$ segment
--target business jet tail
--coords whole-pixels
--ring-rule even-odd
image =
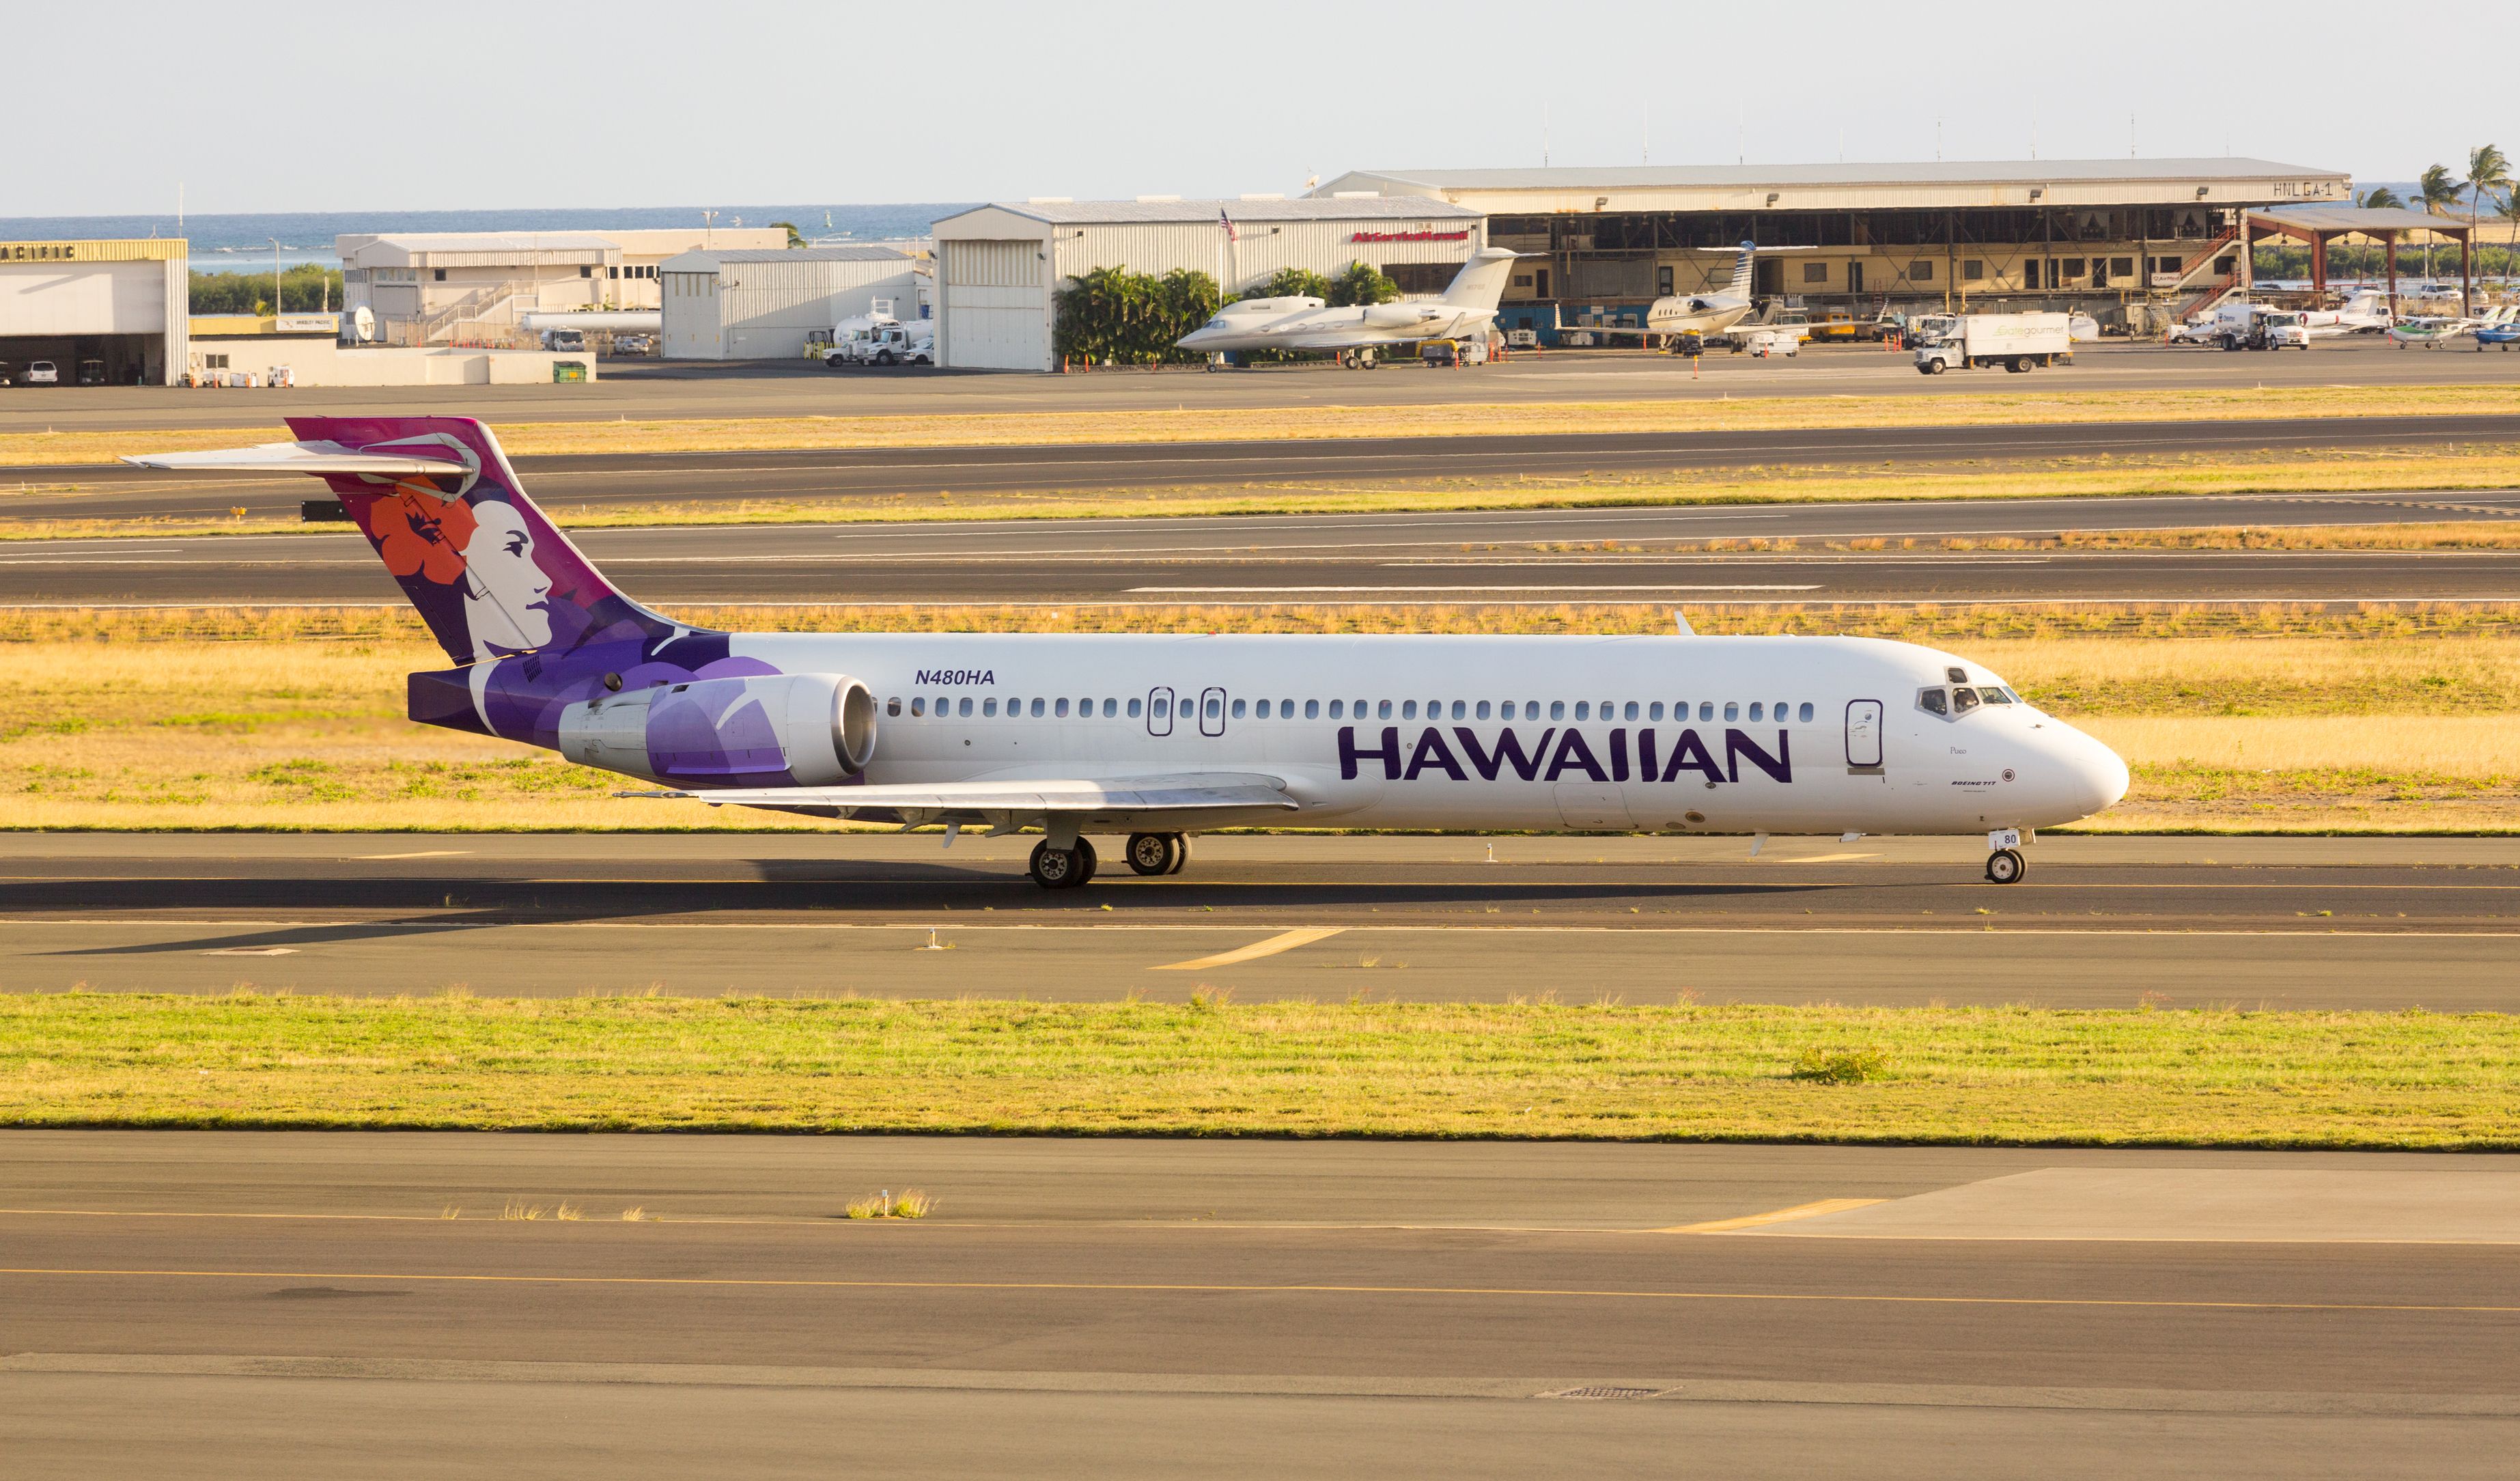
[[[301,473],[320,478],[335,491],[455,664],[464,665],[508,654],[570,649],[617,639],[660,639],[690,630],[633,601],[613,587],[529,498],[490,430],[475,419],[452,417],[292,417],[287,422],[296,440],[230,450],[128,456],[123,461],[145,468]]]
[[[1441,297],[1441,301],[1451,306],[1492,313],[1497,309],[1517,255],[1510,250],[1491,248],[1475,253],[1463,265]]]
[[[1757,248],[1754,243],[1745,241],[1739,244],[1735,265],[1726,291],[1729,297],[1745,301],[1751,297],[1754,261]]]

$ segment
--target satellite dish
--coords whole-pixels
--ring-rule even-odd
[[[373,342],[376,335],[376,320],[372,309],[367,305],[361,304],[352,313],[353,332],[356,341],[363,344]]]

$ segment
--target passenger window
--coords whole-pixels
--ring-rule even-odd
[[[988,697],[982,701],[982,713],[984,717],[995,717],[998,713],[999,700],[995,697]]]
[[[1483,701],[1476,702],[1474,715],[1476,719],[1485,720],[1491,717],[1491,701]]]
[[[1029,714],[1031,717],[1042,717],[1045,713],[1045,701],[1037,696],[1030,701]]]
[[[1664,717],[1664,702],[1652,702],[1648,707],[1647,717],[1650,720],[1659,721]]]
[[[1142,717],[1142,700],[1133,696],[1127,703],[1126,712],[1128,717],[1135,718]]]
[[[1056,700],[1053,711],[1055,717],[1065,717],[1069,712],[1069,701],[1062,697]]]
[[[1625,702],[1623,713],[1623,718],[1633,721],[1640,717],[1640,707],[1638,702]]]
[[[1811,722],[1815,717],[1815,707],[1810,703],[1806,702],[1799,706],[1798,717],[1801,722]]]
[[[1304,711],[1304,717],[1308,719],[1319,718],[1321,712],[1321,702],[1317,699],[1309,699],[1305,702]]]
[[[1918,697],[1918,706],[1927,713],[1939,716],[1949,715],[1949,707],[1946,691],[1940,688],[1927,688],[1920,691]]]
[[[1788,717],[1788,702],[1777,702],[1773,708],[1773,716],[1776,721],[1781,723]]]
[[[1505,701],[1501,707],[1501,717],[1509,720],[1516,717],[1516,704],[1511,701]]]
[[[1265,698],[1257,701],[1256,712],[1256,717],[1263,719],[1271,717],[1272,710],[1272,702]]]
[[[1102,712],[1104,718],[1116,717],[1118,707],[1114,699],[1106,697],[1102,701]],[[1134,712],[1134,701],[1132,707]]]
[[[1713,702],[1700,702],[1698,712],[1698,717],[1701,721],[1710,720],[1714,717],[1714,707]]]
[[[1466,717],[1465,703],[1457,699],[1451,703],[1451,718],[1458,720]]]
[[[1221,718],[1223,714],[1222,702],[1218,697],[1210,696],[1205,699],[1205,712],[1206,717],[1212,719]]]
[[[1563,718],[1565,714],[1566,706],[1564,701],[1552,701],[1550,705],[1550,718],[1553,720]]]
[[[1246,706],[1244,699],[1237,698],[1232,701],[1232,715],[1236,719],[1244,717]]]
[[[1292,719],[1295,714],[1294,703],[1291,699],[1282,698],[1279,703],[1279,713],[1282,719]]]
[[[1574,718],[1580,721],[1589,718],[1589,713],[1590,707],[1589,702],[1579,702],[1574,705]]]
[[[1333,699],[1328,706],[1328,717],[1334,719],[1343,717],[1344,701]]]
[[[924,697],[914,696],[911,701],[911,713],[914,717],[924,717]]]
[[[1979,703],[1978,695],[1972,688],[1962,686],[1954,688],[1952,696],[1955,715],[1965,713],[1977,707]]]
[[[1737,702],[1726,702],[1724,708],[1724,717],[1728,722],[1739,718],[1739,706]]]
[[[887,699],[886,710],[887,716],[897,717],[902,714],[902,702],[900,697],[896,696]]]
[[[1156,718],[1167,718],[1170,715],[1170,702],[1168,697],[1158,696],[1152,702],[1152,716]]]
[[[1412,700],[1402,702],[1401,713],[1401,717],[1405,719],[1413,719],[1417,717],[1418,703]]]
[[[1763,717],[1763,704],[1754,701],[1749,707],[1748,719],[1752,721],[1760,721]]]
[[[964,697],[959,700],[957,710],[958,716],[962,717],[969,717],[973,712],[973,700],[968,697]]]
[[[1392,702],[1386,699],[1376,702],[1376,717],[1386,719],[1392,717]]]

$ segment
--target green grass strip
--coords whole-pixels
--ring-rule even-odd
[[[368,999],[279,995],[0,995],[0,1125],[30,1127],[351,1128],[1691,1139],[2472,1149],[2520,1147],[2520,1018],[2499,1014],[2201,1010],[1219,1002],[1204,995],[1189,1004],[834,999]]]

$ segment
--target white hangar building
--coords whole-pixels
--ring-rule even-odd
[[[53,362],[63,386],[88,376],[108,385],[174,384],[186,366],[189,318],[188,244],[184,239],[139,239],[0,242],[0,363],[9,379],[22,385],[30,361]]]
[[[1462,262],[1486,244],[1483,211],[1434,199],[1366,197],[1320,199],[1248,198],[1231,201],[1144,198],[1134,202],[1078,202],[1046,199],[982,206],[933,223],[937,269],[938,363],[947,367],[1055,371],[1054,327],[1056,294],[1069,280],[1102,266],[1157,275],[1181,268],[1207,272],[1230,298],[1291,266],[1333,276],[1357,260],[1375,264],[1409,294],[1439,293]]]
[[[688,359],[755,359],[798,357],[817,331],[824,337],[842,319],[880,311],[905,321],[930,317],[930,280],[920,257],[887,248],[861,246],[833,248],[688,252],[661,263],[662,357]]]

